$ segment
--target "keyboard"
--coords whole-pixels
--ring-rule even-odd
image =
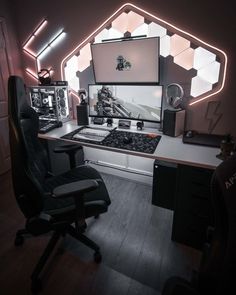
[[[59,127],[59,126],[57,121],[43,120],[39,120],[39,130],[38,132],[42,134],[44,134],[58,127]]]
[[[107,135],[108,136],[110,133],[110,131],[106,130],[90,128],[84,128],[80,130],[75,134],[73,135],[73,139],[88,140],[99,142],[103,141]]]

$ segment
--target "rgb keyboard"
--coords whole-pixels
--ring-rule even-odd
[[[43,120],[39,120],[39,131],[37,132],[44,134],[58,127],[58,122],[56,121]]]

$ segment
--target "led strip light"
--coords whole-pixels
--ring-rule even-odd
[[[30,35],[26,41],[23,46],[23,50],[31,57],[35,59],[37,72],[41,69],[40,63],[40,59],[42,59],[51,49],[53,47],[58,43],[58,41],[62,40],[65,35],[65,34],[64,30],[60,30],[51,40],[51,41],[44,46],[42,50],[37,54],[36,54],[31,50],[29,49],[29,45],[33,42],[40,32],[44,29],[48,22],[46,19],[45,19],[40,22],[40,23],[35,29],[31,35]],[[28,68],[26,68],[26,72],[32,77],[37,80],[38,80],[38,78],[37,74]],[[51,68],[47,69],[51,72],[53,72]]]
[[[130,3],[127,3],[123,5],[117,10],[108,18],[95,30],[68,54],[66,56],[62,61],[61,64],[61,76],[63,80],[65,79],[64,68],[65,62],[71,57],[90,40],[97,34],[98,34],[100,30],[104,28],[104,26],[113,21],[119,12],[123,12],[125,7],[126,8],[133,8],[144,15],[141,16],[147,15],[160,23],[164,24],[173,29],[175,30],[173,31],[179,32],[187,36],[191,39],[195,40],[220,53],[221,53],[224,58],[223,71],[221,83],[221,85],[219,89],[214,91],[211,93],[193,101],[188,104],[191,106],[208,98],[220,92],[221,92],[224,87],[226,78],[226,72],[228,60],[226,53],[222,50],[214,46],[213,46],[197,37],[196,37],[188,32],[185,31],[160,18],[159,18],[152,14]]]

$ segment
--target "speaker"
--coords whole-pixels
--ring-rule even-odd
[[[163,126],[163,134],[168,135],[174,137],[178,136],[183,133],[184,127],[185,114],[185,110],[170,110],[166,109],[165,111],[164,109]]]
[[[88,115],[88,105],[86,104],[79,104],[81,105],[77,105],[77,124],[80,125],[87,125],[89,124]]]

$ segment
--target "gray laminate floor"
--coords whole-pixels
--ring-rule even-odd
[[[107,213],[102,215],[97,219],[88,219],[87,235],[100,245],[103,258],[101,264],[97,265],[93,260],[93,252],[70,237],[66,237],[62,242],[66,249],[63,255],[59,255],[56,250],[46,266],[42,275],[43,289],[40,294],[77,295],[159,295],[167,278],[174,275],[178,275],[185,278],[190,278],[192,268],[197,268],[200,256],[199,252],[190,248],[171,241],[171,231],[173,215],[171,211],[156,207],[151,204],[152,188],[145,185],[113,176],[103,174],[112,202]],[[31,294],[30,290],[31,282],[30,276],[40,256],[47,244],[50,237],[49,235],[26,239],[24,244],[20,247],[14,247],[14,241],[16,230],[24,227],[25,220],[16,203],[13,193],[10,172],[5,175],[0,177],[0,294],[8,295],[23,294]]]
[[[128,294],[145,294],[140,291],[134,291],[132,286],[137,282],[152,290],[161,291],[167,278],[173,275],[177,275],[189,279],[193,268],[197,268],[199,263],[200,253],[192,248],[171,241],[171,232],[173,215],[172,211],[151,205],[152,187],[150,186],[124,179],[114,176],[103,174],[103,178],[108,189],[112,202],[107,213],[102,215],[98,220],[92,219],[88,220],[87,236],[94,240],[100,245],[103,258],[101,265],[112,272],[106,276],[114,278],[113,273],[119,274],[125,277],[124,282],[129,283]],[[75,254],[87,261],[91,260],[91,251],[69,238],[67,241],[67,247]],[[127,294],[125,286],[124,291],[116,294]]]

